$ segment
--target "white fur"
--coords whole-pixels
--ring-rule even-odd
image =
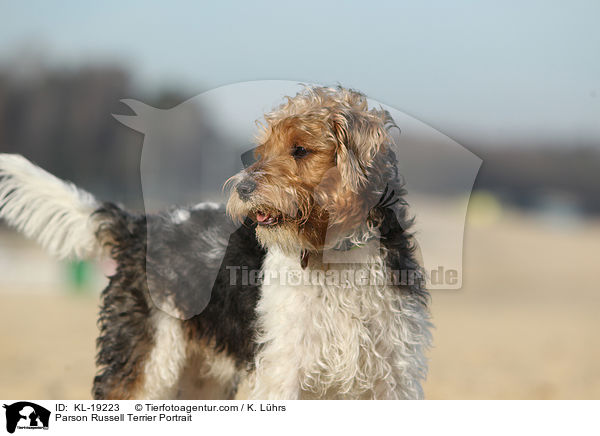
[[[174,224],[181,224],[189,219],[191,215],[190,211],[185,209],[177,209],[171,213],[171,219]]]
[[[324,282],[293,284],[284,277],[290,274],[306,274],[299,265],[300,255],[287,255],[278,248],[269,248],[264,265],[265,280],[257,309],[259,320],[258,342],[260,347],[256,360],[256,369],[251,381],[251,397],[257,399],[341,398],[356,399],[413,399],[422,398],[421,380],[426,376],[426,362],[424,353],[430,342],[428,314],[425,308],[411,296],[384,284],[362,286],[352,283],[347,287]],[[360,266],[349,264],[330,264],[329,268],[342,270],[363,268],[368,276],[383,278],[385,262],[381,255]]]
[[[90,216],[99,205],[92,195],[67,182],[63,181],[34,165],[20,155],[0,154],[0,218],[4,218],[8,223],[24,233],[27,237],[35,239],[52,254],[60,258],[73,257],[88,257],[99,253],[99,246],[94,235],[99,223]]]
[[[199,203],[198,203],[192,207],[192,210],[196,211],[197,210],[216,210],[220,208],[222,206],[218,203],[214,202],[201,202]]]
[[[186,343],[181,323],[179,319],[157,309],[152,316],[154,331],[154,345],[144,368],[144,382],[142,390],[135,396],[140,399],[155,399],[174,398],[176,387],[186,359]]]
[[[216,353],[211,358],[207,359],[208,371],[207,375],[216,379],[220,383],[225,386],[232,385],[233,381],[240,375],[240,371],[237,369],[234,360],[221,351],[220,353]]]

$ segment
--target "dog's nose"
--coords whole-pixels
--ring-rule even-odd
[[[256,182],[250,178],[245,178],[247,179],[242,180],[236,187],[238,194],[243,200],[247,200],[252,192],[255,190],[256,186]]]

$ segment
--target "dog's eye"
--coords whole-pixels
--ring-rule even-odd
[[[292,156],[297,159],[301,158],[307,155],[308,154],[308,150],[303,147],[296,144],[294,144],[292,148]]]

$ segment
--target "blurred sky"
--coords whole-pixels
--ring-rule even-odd
[[[264,79],[284,79],[355,87],[375,99],[409,113],[459,141],[475,138],[483,145],[504,138],[569,145],[600,145],[600,1],[574,1],[498,2],[474,1],[404,2],[330,2],[309,0],[298,2],[169,2],[108,0],[96,3],[76,1],[49,2],[41,1],[0,2],[0,62],[15,68],[30,68],[41,60],[48,65],[66,69],[85,63],[120,62],[131,68],[141,91],[163,87],[179,89],[192,96],[212,88],[234,82]]]

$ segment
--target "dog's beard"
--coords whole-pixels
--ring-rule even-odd
[[[258,198],[248,201],[242,201],[236,193],[232,193],[228,203],[228,212],[233,219],[241,223],[247,217],[256,223],[256,235],[259,242],[265,249],[277,248],[288,254],[297,254],[303,251],[315,252],[321,250],[324,242],[327,228],[327,213],[310,201],[300,204],[296,201],[284,202],[280,201],[276,206]]]
[[[327,227],[327,214],[322,211],[318,211],[314,208],[308,217],[303,219],[301,218],[285,221],[278,225],[274,226],[257,226],[256,232],[259,242],[266,248],[277,247],[285,253],[292,254],[296,254],[301,251],[317,252],[322,250],[326,235]]]
[[[302,249],[302,240],[299,236],[296,226],[288,224],[283,224],[275,227],[269,227],[257,226],[256,231],[257,238],[260,244],[267,249],[276,248],[291,256],[299,254]]]

